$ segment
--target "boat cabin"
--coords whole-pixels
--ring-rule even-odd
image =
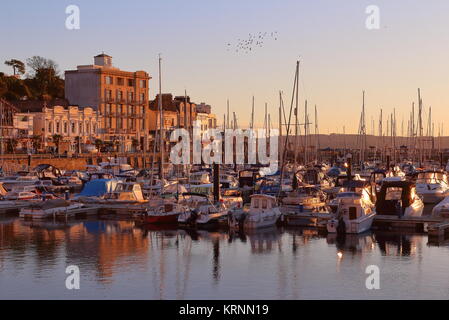
[[[203,184],[207,184],[211,183],[209,173],[204,171],[200,171],[202,172],[195,172],[191,173],[190,178],[190,184],[197,185]]]
[[[447,176],[444,172],[436,171],[423,171],[425,172],[420,172],[416,174],[416,184],[443,184],[448,185],[448,180]]]
[[[416,192],[416,187],[414,183],[407,181],[384,181],[379,192],[377,194],[376,210],[378,214],[383,215],[403,215],[406,208],[410,207],[416,202],[422,202]]]
[[[254,187],[256,180],[257,180],[261,177],[259,171],[259,169],[250,169],[248,170],[243,170],[239,172],[239,187],[242,188],[246,186],[247,187]]]
[[[343,217],[344,219],[351,220],[355,220],[369,214],[373,212],[371,207],[364,205],[363,196],[362,194],[355,192],[346,192],[339,194],[339,200],[338,213],[339,217]]]
[[[128,183],[122,182],[117,184],[115,190],[106,197],[105,198],[109,199],[113,199],[121,201],[144,201],[144,199],[142,191],[140,184],[136,183]]]
[[[267,210],[271,210],[271,209],[276,207],[276,198],[273,196],[262,194],[251,195],[251,204],[250,211],[253,212],[263,212]]]

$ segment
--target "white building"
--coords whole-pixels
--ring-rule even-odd
[[[93,144],[98,136],[98,126],[99,122],[97,112],[90,107],[82,108],[75,106],[69,106],[67,109],[61,106],[56,106],[52,108],[44,107],[41,113],[35,113],[33,121],[34,129],[34,135],[41,135],[44,147],[55,147],[53,136],[57,135],[61,136],[60,145],[60,152],[68,151],[69,152],[78,152],[82,144]]]

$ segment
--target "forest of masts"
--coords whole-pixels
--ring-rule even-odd
[[[396,110],[386,115],[381,107],[379,111],[378,125],[376,126],[374,118],[371,118],[371,133],[367,132],[365,104],[365,91],[362,92],[362,106],[355,146],[345,142],[347,136],[343,125],[343,147],[326,147],[322,148],[324,143],[320,141],[318,114],[317,105],[313,107],[314,122],[311,122],[310,111],[307,98],[304,102],[304,111],[300,113],[299,98],[299,61],[297,61],[293,87],[289,110],[285,109],[283,92],[279,90],[279,101],[278,128],[280,137],[279,144],[279,160],[299,164],[307,164],[315,161],[332,160],[338,155],[343,156],[350,153],[355,163],[362,163],[368,161],[378,161],[385,162],[387,157],[395,162],[407,160],[420,164],[429,160],[439,160],[442,150],[443,122],[437,124],[437,135],[435,135],[435,124],[432,118],[432,109],[430,105],[426,116],[420,89],[417,90],[417,103],[412,103],[409,115],[398,124]],[[230,117],[230,108],[228,99],[227,104],[227,114],[223,115],[223,129],[239,129],[235,111]],[[266,102],[263,127],[269,136],[273,125]],[[252,101],[252,111],[249,125],[250,129],[254,129],[254,95]],[[368,136],[373,137],[368,145]],[[400,134],[397,133],[400,126]]]

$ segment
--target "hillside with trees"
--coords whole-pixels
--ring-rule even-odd
[[[64,98],[64,82],[58,69],[58,65],[53,60],[44,58],[39,56],[34,56],[26,60],[26,64],[20,60],[14,59],[8,60],[3,63],[12,68],[12,75],[7,75],[0,72],[0,96],[8,101],[23,100],[50,100],[58,98]]]

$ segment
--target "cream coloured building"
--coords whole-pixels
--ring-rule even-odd
[[[70,106],[67,108],[60,106],[56,106],[52,108],[44,107],[40,113],[34,113],[33,121],[34,131],[34,135],[38,135],[42,137],[43,147],[54,147],[53,135],[61,135],[60,152],[68,151],[69,152],[78,152],[82,145],[90,144],[94,144],[98,136],[99,121],[97,112],[90,107],[80,108],[77,106]],[[77,137],[80,137],[79,144]]]

